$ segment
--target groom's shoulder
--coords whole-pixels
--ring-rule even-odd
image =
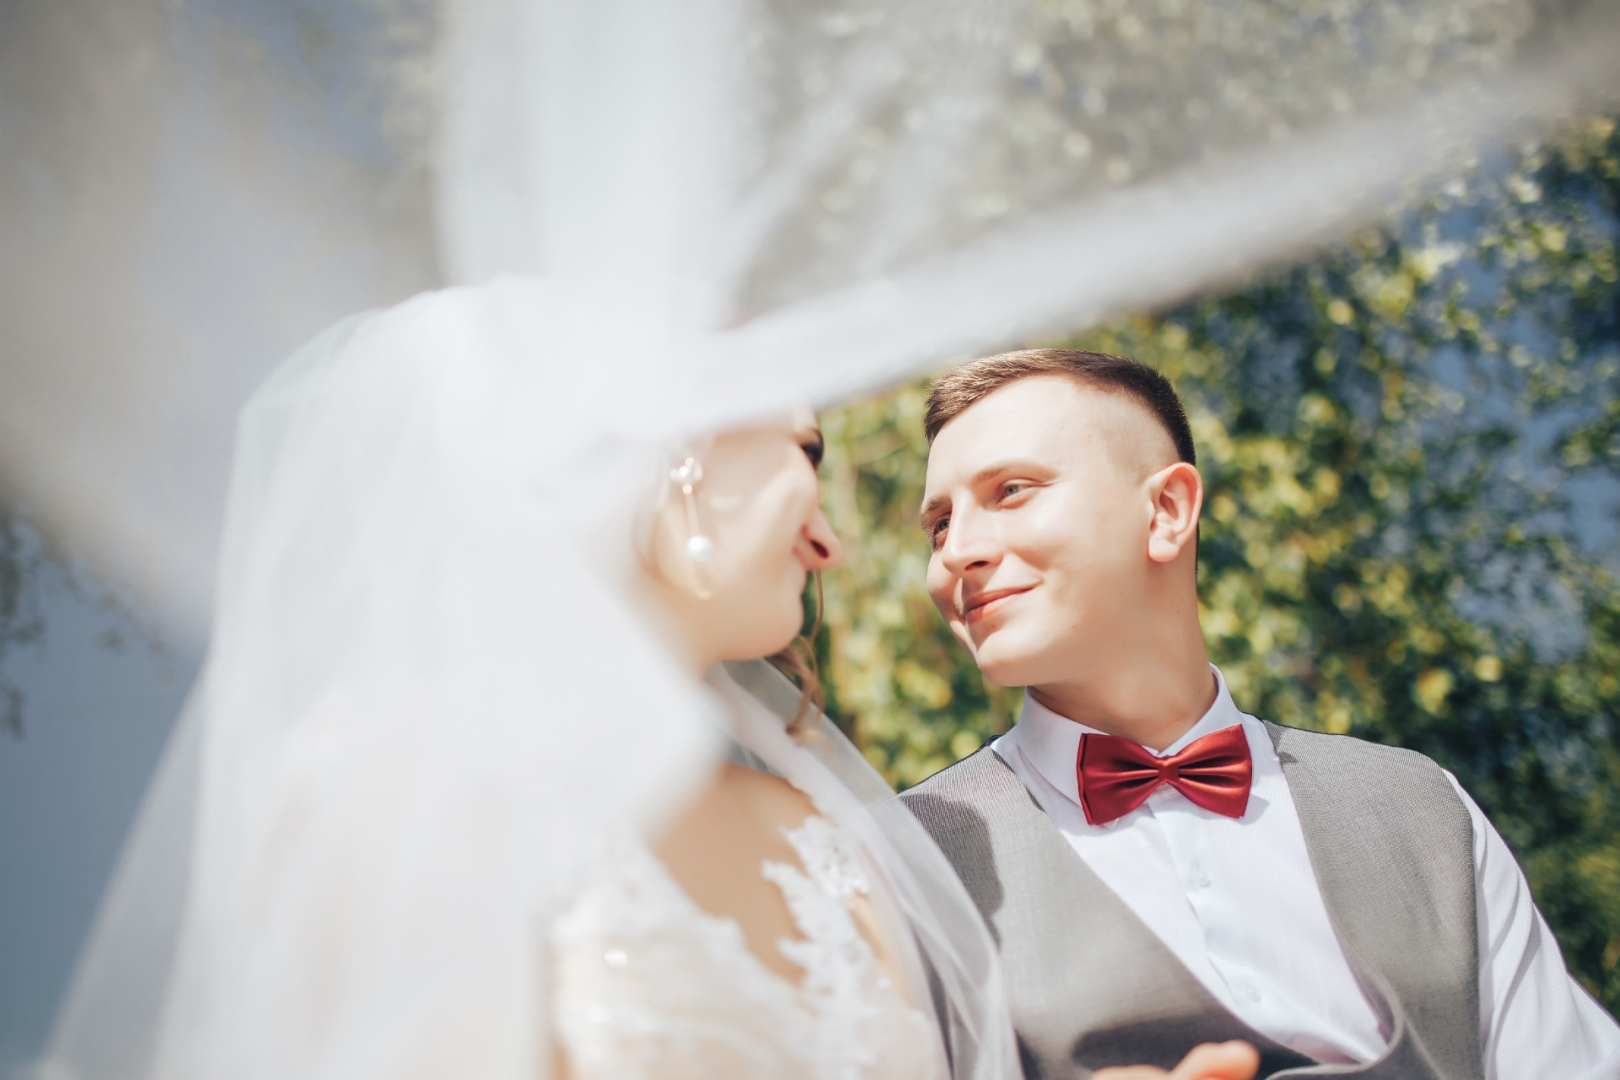
[[[1015,772],[990,744],[902,792],[898,798],[942,844],[946,836],[964,830],[975,832],[984,829],[987,816],[1004,813],[1010,802],[1019,803],[1033,801]]]
[[[1328,795],[1339,805],[1366,803],[1389,811],[1418,800],[1427,805],[1467,816],[1466,808],[1449,774],[1439,763],[1417,751],[1351,736],[1278,725],[1268,721],[1264,722],[1296,800],[1303,786]]]
[[[915,808],[919,803],[946,800],[971,802],[1005,792],[1012,786],[1022,791],[1022,784],[1005,762],[988,743],[974,753],[939,771],[900,793],[900,798]]]
[[[1031,797],[1009,765],[988,745],[962,760],[938,772],[898,795],[899,801],[924,828],[952,864],[983,913],[998,907],[991,899],[999,894],[995,833],[1005,834],[1008,810],[1018,799],[1032,804]]]
[[[1353,736],[1282,725],[1262,720],[1280,760],[1286,765],[1306,762],[1345,767],[1361,766],[1432,778],[1445,776],[1443,768],[1432,759],[1418,751],[1371,741]]]

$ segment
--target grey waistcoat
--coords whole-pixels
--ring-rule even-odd
[[[1438,766],[1420,754],[1354,739],[1268,725],[1299,816],[1317,882],[1354,973],[1391,1035],[1388,1049],[1378,1060],[1358,1066],[1320,1064],[1259,1034],[1221,1005],[1075,852],[1004,761],[987,747],[901,796],[952,861],[996,938],[1026,1074],[1031,1080],[1079,1079],[1104,1066],[1141,1063],[1170,1067],[1197,1043],[1244,1038],[1262,1051],[1261,1077],[1352,1076],[1380,1080],[1483,1080],[1472,830],[1469,813]]]

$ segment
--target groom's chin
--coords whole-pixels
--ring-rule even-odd
[[[1014,687],[1028,685],[1032,680],[1026,677],[1037,658],[1004,628],[992,633],[971,651],[984,678],[991,683],[1004,687]]]

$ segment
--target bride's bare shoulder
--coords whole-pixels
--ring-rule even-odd
[[[726,762],[692,804],[653,839],[653,850],[680,886],[702,910],[737,920],[755,956],[783,977],[796,982],[803,972],[785,959],[776,944],[784,937],[798,937],[798,931],[779,889],[767,881],[760,868],[767,861],[798,865],[798,857],[783,831],[796,828],[817,811],[805,795],[780,778]]]
[[[782,778],[730,763],[723,763],[711,781],[690,805],[668,825],[654,846],[664,850],[721,845],[735,850],[739,844],[752,855],[765,847],[778,851],[786,846],[780,830],[796,828],[817,811],[809,798]]]
[[[770,826],[796,827],[817,811],[808,796],[780,777],[726,762],[717,781],[734,792],[736,797],[752,806],[761,822]]]

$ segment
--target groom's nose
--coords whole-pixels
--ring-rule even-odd
[[[990,516],[969,507],[965,512],[959,511],[952,515],[939,555],[942,566],[954,577],[960,578],[995,569],[1001,558],[1001,548]]]

